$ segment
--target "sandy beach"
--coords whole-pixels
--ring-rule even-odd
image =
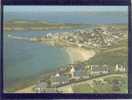
[[[16,91],[15,93],[34,93],[33,90],[33,89],[35,86],[36,85],[32,85],[30,86]]]
[[[87,50],[82,48],[78,48],[70,47],[65,49],[67,50],[66,51],[70,57],[72,63],[75,63],[79,61],[80,62],[88,60],[95,55],[95,51],[91,50]]]

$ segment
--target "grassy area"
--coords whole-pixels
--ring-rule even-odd
[[[75,93],[93,93],[94,91],[90,85],[88,84],[82,84],[84,85],[80,84],[82,85],[77,85],[72,87],[72,88]]]
[[[90,81],[86,83],[86,82],[82,84],[77,85],[73,85],[72,88],[73,92],[78,93],[127,93],[128,91],[128,80],[126,76],[124,74],[124,77],[116,76],[112,76],[108,78],[109,77],[105,78],[104,77],[105,83],[101,83],[101,81],[97,80],[93,80],[93,82],[94,83],[90,84]],[[112,85],[113,83],[117,81],[117,80],[121,82],[121,85],[120,86],[116,86]]]
[[[115,44],[110,47],[104,49],[100,49],[100,52],[96,53],[98,54],[96,55],[92,58],[84,63],[87,64],[115,64],[119,63],[120,64],[129,62],[128,61],[128,43],[126,39],[125,40],[121,40],[118,44]]]
[[[105,55],[97,55],[97,56],[90,59],[90,60],[84,63],[89,64],[100,64],[98,65],[105,64],[109,64],[110,65],[120,63],[118,64],[122,64],[126,62],[127,64],[128,58],[127,56],[123,56],[109,55],[111,56]]]
[[[128,79],[127,75],[127,74],[123,76],[125,77],[120,77],[118,76],[116,77],[104,78],[105,82],[106,81],[110,84],[112,84],[117,81],[120,81],[118,82],[122,84],[118,87],[113,86],[112,88],[115,90],[117,88],[120,92],[121,93],[128,93]]]

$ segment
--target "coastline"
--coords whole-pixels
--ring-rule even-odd
[[[82,62],[88,60],[94,56],[95,56],[96,52],[95,54],[95,51],[91,50],[87,50],[82,48],[72,47],[67,47],[69,48],[64,48],[64,49],[69,56],[71,63],[73,64],[79,61],[80,62]],[[35,87],[35,83],[34,85],[29,86],[22,89],[16,91],[15,93],[33,93],[32,88]]]
[[[27,87],[16,91],[15,93],[34,93],[33,90],[33,89],[35,86],[36,85],[32,85]]]
[[[77,62],[82,62],[88,60],[94,56],[95,56],[96,52],[95,54],[95,51],[91,50],[87,50],[82,48],[73,47],[69,47],[65,49],[70,58],[72,64],[73,62],[73,64]]]

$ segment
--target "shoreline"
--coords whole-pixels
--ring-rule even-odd
[[[71,63],[73,64],[79,61],[82,61],[80,62],[88,60],[94,56],[95,56],[96,52],[95,54],[95,51],[91,50],[87,50],[82,48],[68,47],[69,48],[64,48],[64,49],[69,56]],[[15,93],[33,93],[32,88],[35,87],[35,84],[32,85],[27,87],[19,90],[15,91]]]
[[[73,64],[77,62],[82,62],[88,60],[94,56],[95,56],[96,52],[95,54],[95,51],[91,50],[87,50],[83,48],[73,47],[69,47],[65,49],[70,58],[72,64],[73,62]]]

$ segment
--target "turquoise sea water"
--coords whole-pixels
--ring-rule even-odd
[[[7,37],[7,34],[13,34],[13,35],[30,37],[33,36],[40,36],[49,32],[53,32],[52,33],[60,31],[60,32],[67,31],[72,31],[70,30],[51,30],[47,31],[40,32],[35,31],[17,32],[8,33],[4,33],[4,86],[7,87],[11,87],[15,85],[13,84],[19,84],[20,80],[23,85],[26,80],[24,79],[31,79],[31,78],[39,76],[41,72],[42,73],[44,74],[46,73],[55,70],[57,67],[71,63],[70,62],[69,57],[68,55],[63,48],[57,48],[48,46],[44,44],[34,43],[24,41],[20,40],[17,40]],[[37,14],[31,13],[12,13],[6,12],[5,14],[4,12],[5,21],[10,20],[44,20],[55,23],[75,23],[84,24],[82,23],[89,24],[104,24],[123,23],[127,23],[127,14],[119,16],[118,15],[113,13],[113,14],[95,14],[92,15],[88,14],[68,13],[45,13],[47,14],[41,13]]]
[[[69,57],[68,55],[63,48],[58,48],[52,47],[45,45],[44,44],[27,42],[28,41],[17,40],[7,37],[7,32],[4,36],[4,73],[5,85],[6,87],[11,86],[18,81],[19,81],[23,80],[27,78],[31,78],[40,74],[41,73],[45,74],[46,73],[55,70],[57,67],[65,65],[70,63]],[[32,36],[45,34],[41,32],[15,32],[13,33],[9,33],[19,36]]]

